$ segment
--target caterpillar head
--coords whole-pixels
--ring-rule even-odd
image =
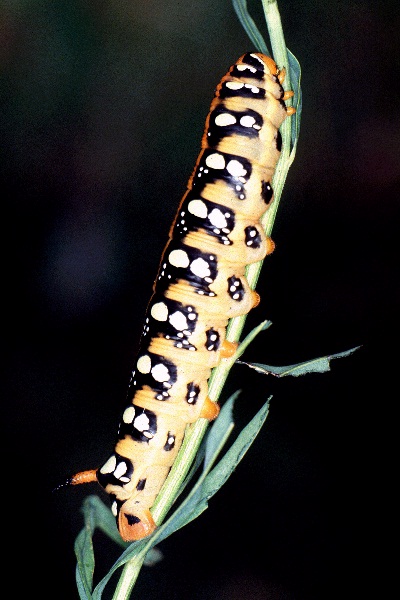
[[[133,542],[139,540],[148,536],[156,529],[156,525],[148,508],[143,508],[133,499],[124,502],[117,507],[117,502],[114,502],[112,509],[116,517],[118,530],[122,538],[125,542]]]

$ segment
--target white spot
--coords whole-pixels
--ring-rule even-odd
[[[237,70],[239,71],[243,71],[248,70],[252,73],[256,73],[257,71],[257,69],[248,65],[237,65]]]
[[[208,219],[209,217],[209,220],[214,226],[219,228],[223,228],[227,226],[227,222],[221,210],[217,209],[213,209],[210,213]]]
[[[151,373],[154,379],[159,382],[163,382],[168,381],[170,377],[168,369],[166,366],[160,363],[156,365],[151,369]]]
[[[206,205],[202,200],[198,199],[189,202],[188,207],[188,211],[195,216],[205,219],[207,216],[207,209]]]
[[[150,356],[147,355],[143,355],[138,359],[137,364],[137,368],[140,373],[145,374],[149,373],[151,369],[151,361]]]
[[[150,423],[149,424],[149,419],[145,413],[143,413],[136,418],[134,422],[134,427],[140,431],[143,432],[149,429]]]
[[[170,263],[171,264],[176,267],[185,268],[187,268],[189,264],[189,258],[187,254],[184,250],[180,249],[177,249],[172,251],[169,255],[168,259]]]
[[[123,461],[121,461],[116,468],[114,472],[114,476],[118,479],[122,478],[120,477],[126,474],[127,470],[127,464]]]
[[[155,320],[160,321],[166,321],[168,317],[168,309],[167,305],[163,302],[159,302],[155,304],[154,304],[151,309],[151,315]]]
[[[213,169],[224,169],[225,167],[225,160],[223,156],[221,154],[217,153],[212,153],[214,154],[211,154],[206,158],[206,162],[207,166]]]
[[[232,90],[238,90],[244,87],[244,84],[242,83],[237,82],[233,81],[230,81],[226,82],[226,87]],[[248,85],[250,84],[245,84]]]
[[[228,164],[227,165],[227,169],[230,174],[235,177],[244,177],[247,173],[246,169],[244,169],[243,165],[237,160],[230,160]]]
[[[194,320],[196,319],[196,315],[195,313],[191,313],[188,315],[188,319],[190,320]]]
[[[218,126],[227,126],[232,125],[236,123],[236,119],[233,114],[227,113],[220,113],[215,119],[215,124]]]
[[[169,436],[171,437],[168,437],[167,442],[168,445],[172,445],[174,443],[175,439],[173,436]]]
[[[256,121],[254,117],[247,115],[244,116],[240,118],[240,124],[244,127],[252,127],[255,125]]]
[[[129,406],[124,412],[122,418],[123,422],[127,424],[131,424],[132,423],[135,416],[135,410],[134,406]]]
[[[249,84],[245,84],[245,87],[249,89],[252,93],[257,94],[260,92],[260,89],[256,86]]]
[[[187,329],[188,325],[187,320],[185,316],[182,312],[178,311],[174,312],[169,318],[169,321],[174,328],[179,331],[181,331],[185,329]]]
[[[196,258],[190,265],[190,270],[193,274],[202,278],[209,277],[210,277],[210,271],[208,263],[203,259],[201,258]]]
[[[108,474],[114,472],[117,463],[115,455],[112,455],[100,469],[100,473],[104,474]]]
[[[118,502],[114,501],[111,506],[111,511],[114,517],[117,517],[117,503]]]

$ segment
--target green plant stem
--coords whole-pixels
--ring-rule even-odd
[[[141,554],[136,557],[125,564],[120,578],[117,585],[115,592],[113,596],[113,600],[127,600],[131,597],[131,593],[134,586],[138,577],[144,561],[146,556]]]

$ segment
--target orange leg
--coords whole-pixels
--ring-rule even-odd
[[[219,405],[211,400],[208,396],[207,396],[200,413],[200,418],[204,418],[209,420],[213,420],[218,416],[220,409]]]
[[[225,339],[221,347],[220,354],[221,358],[229,358],[233,356],[237,349],[238,345],[238,343],[229,341]]]
[[[283,96],[282,98],[284,101],[294,96],[294,92],[292,91],[285,91]]]
[[[251,290],[253,300],[253,304],[252,308],[254,308],[258,306],[261,300],[260,295],[256,292],[252,290],[252,292]]]
[[[275,244],[271,238],[269,237],[266,238],[267,246],[267,250],[266,255],[270,255],[274,250],[275,248]]]

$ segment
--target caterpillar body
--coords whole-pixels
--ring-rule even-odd
[[[148,307],[135,367],[128,388],[128,405],[123,413],[114,450],[104,465],[97,469],[78,473],[67,482],[73,485],[97,480],[110,496],[120,535],[126,541],[138,540],[152,533],[156,527],[150,510],[182,444],[186,426],[201,418],[213,420],[220,410],[208,396],[208,380],[212,370],[224,357],[231,356],[237,346],[226,340],[226,327],[230,318],[248,313],[259,301],[258,293],[251,290],[245,276],[246,265],[262,260],[274,248],[273,242],[266,237],[259,220],[274,199],[271,181],[280,154],[281,140],[279,128],[286,117],[295,111],[283,102],[294,94],[283,90],[284,71],[279,71],[272,58],[259,53],[247,53],[240,57],[218,84],[206,121],[200,153],[170,231]]]

